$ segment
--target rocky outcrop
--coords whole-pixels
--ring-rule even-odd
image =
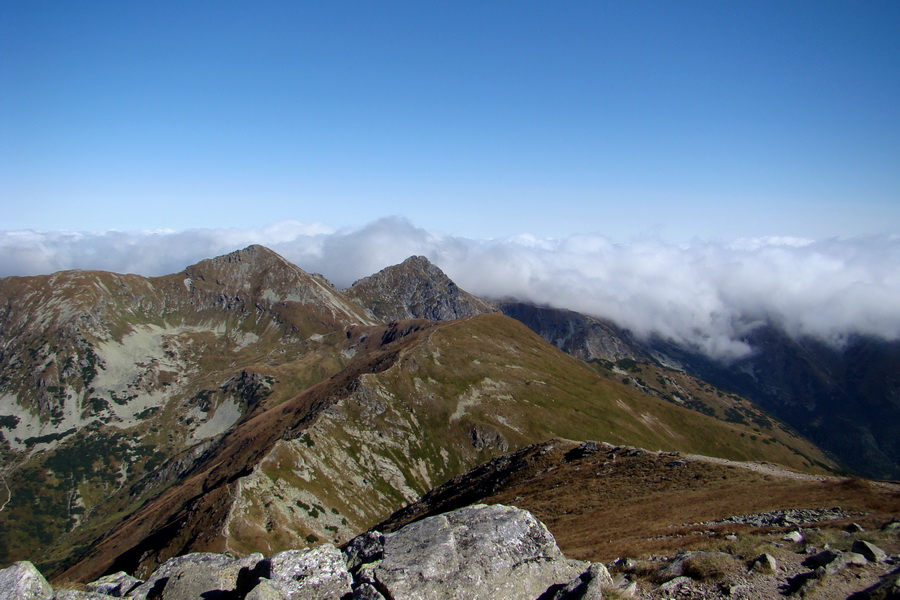
[[[143,582],[122,573],[106,576],[77,590],[54,590],[30,563],[18,563],[0,572],[0,600],[98,599],[120,597],[136,600],[191,600],[208,597],[223,600],[338,600],[350,598],[378,600],[478,600],[483,599],[534,600],[540,597],[567,600],[601,598],[600,586],[613,584],[606,567],[565,558],[547,528],[528,512],[513,507],[477,505],[421,520],[387,536],[373,531],[356,537],[341,551],[329,543],[315,548],[282,552],[265,559],[260,553],[240,559],[212,553],[193,553],[169,559]]]
[[[551,586],[566,583],[580,575],[590,565],[577,561],[569,561],[563,556],[547,528],[529,513],[512,507],[476,505],[449,513],[424,519],[384,537],[382,560],[362,565],[357,569],[357,577],[377,590],[386,590],[385,596],[397,600],[430,600],[476,598],[536,599]]]
[[[497,308],[506,315],[523,323],[543,338],[562,350],[585,361],[600,360],[615,362],[622,359],[645,361],[652,361],[651,354],[645,351],[641,342],[637,341],[629,332],[611,323],[569,310],[547,307],[540,307],[520,302],[496,302]]]
[[[0,571],[0,600],[50,600],[53,595],[53,589],[42,575],[30,562],[20,561],[7,568]]]
[[[370,311],[377,320],[386,321],[420,318],[435,320],[451,320],[495,311],[488,303],[461,289],[436,266],[423,256],[412,256],[399,265],[389,267],[373,275],[356,281],[345,293]]]
[[[143,582],[121,571],[75,589],[53,589],[30,563],[17,563],[0,572],[0,600],[100,600],[114,598],[141,600],[455,600],[601,600],[605,598],[684,598],[761,600],[780,596],[838,598],[898,598],[897,557],[858,537],[851,545],[861,553],[831,549],[816,551],[811,546],[789,550],[776,543],[769,546],[780,558],[766,552],[751,560],[744,555],[721,552],[684,551],[671,558],[655,556],[640,560],[620,559],[607,565],[567,559],[546,527],[528,511],[504,505],[475,505],[416,521],[392,533],[366,532],[339,549],[329,543],[310,549],[284,551],[267,558],[258,553],[240,559],[216,553],[193,553],[169,559]],[[895,551],[898,545],[892,536],[884,537]],[[760,542],[757,533],[751,545]]]

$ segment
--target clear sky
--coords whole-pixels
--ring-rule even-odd
[[[649,235],[673,241],[784,235],[818,238],[900,233],[900,3],[893,1],[722,1],[280,2],[3,1],[0,5],[0,230],[84,231],[262,227],[287,220],[359,228],[384,216],[400,215],[425,230],[472,238],[500,238],[522,233],[556,238],[594,232],[621,241]]]

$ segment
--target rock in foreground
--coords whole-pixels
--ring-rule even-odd
[[[124,597],[139,600],[194,600],[201,598],[240,600],[345,600],[349,598],[407,600],[475,600],[503,598],[507,600],[535,600],[545,594],[570,600],[576,596],[554,592],[577,588],[581,579],[596,577],[589,563],[565,559],[548,529],[527,511],[502,505],[475,505],[415,522],[392,534],[366,533],[350,542],[343,552],[328,544],[311,549],[286,551],[265,559],[261,554],[238,559],[216,554],[198,553],[175,557],[160,566],[144,583],[120,573],[85,586],[90,592],[59,590],[54,592],[30,563],[18,563],[0,572],[0,582],[9,582],[9,588],[0,591],[0,598],[23,600],[61,598],[101,598]],[[594,564],[594,570],[606,568]]]
[[[413,523],[383,538],[383,559],[375,563],[364,564],[358,569],[375,589],[386,590],[394,600],[424,600],[494,598],[533,600],[553,585],[564,584],[577,577],[589,567],[588,563],[567,560],[559,550],[553,537],[543,524],[526,511],[501,505],[476,505]]]

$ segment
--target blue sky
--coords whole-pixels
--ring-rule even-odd
[[[361,228],[384,216],[399,215],[425,230],[478,239],[528,234],[542,238],[595,232],[621,242],[651,235],[672,241],[780,235],[815,239],[899,233],[900,227],[900,4],[893,2],[252,2],[38,2],[8,0],[0,8],[0,230],[76,231],[257,228],[285,221]]]

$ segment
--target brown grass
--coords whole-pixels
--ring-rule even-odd
[[[738,560],[731,556],[726,554],[708,554],[702,554],[688,558],[683,565],[683,575],[699,581],[721,581],[742,571],[742,565]]]
[[[754,527],[730,524],[710,526],[692,524],[718,520],[734,515],[750,514],[790,508],[823,508],[839,506],[848,511],[859,511],[868,515],[851,519],[871,530],[900,511],[900,492],[857,479],[827,479],[820,481],[805,481],[754,472],[746,469],[704,462],[690,462],[677,466],[666,466],[674,459],[669,455],[648,454],[610,460],[604,452],[567,463],[559,449],[556,469],[536,473],[485,498],[485,502],[510,504],[529,510],[546,523],[567,556],[584,560],[606,561],[625,556],[637,557],[655,554],[671,554],[688,549],[702,550],[723,547],[725,533],[740,533],[739,541],[757,531]],[[759,545],[741,541],[748,546],[737,554],[750,560],[759,554],[764,542],[757,538]],[[849,523],[849,519],[833,524],[839,527]]]

